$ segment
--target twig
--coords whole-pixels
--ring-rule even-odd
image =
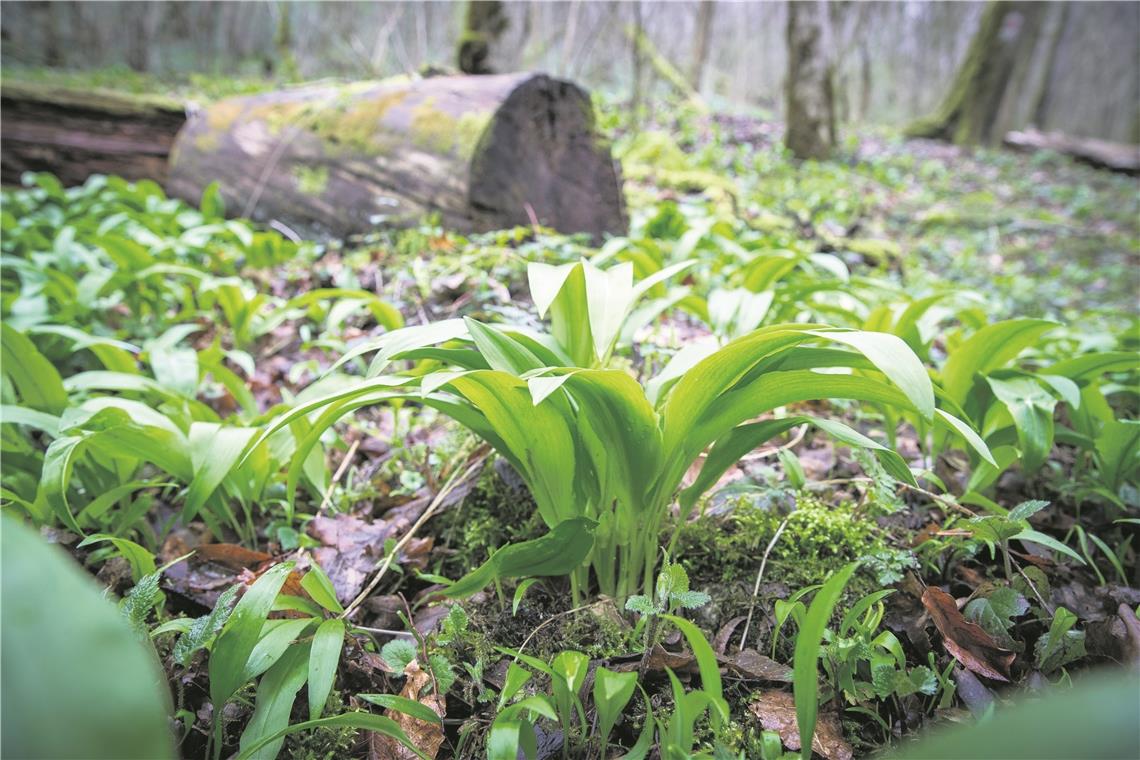
[[[743,650],[747,639],[754,611],[755,606],[763,576],[770,553],[788,524],[789,518],[786,517],[781,523],[764,551],[761,564],[756,577],[744,630],[741,639],[740,650]]]
[[[474,458],[466,469],[453,472],[444,485],[437,493],[427,508],[400,540],[396,543],[379,564],[377,573],[365,589],[356,597],[339,617],[347,620],[350,616],[376,588],[399,553],[417,532],[434,514],[450,493],[461,483],[480,469],[488,456],[488,451],[485,449]]]
[[[334,489],[346,470],[348,465],[352,459],[359,445],[359,438],[352,443],[338,467],[326,489],[319,507],[317,513],[322,514],[330,502]]]

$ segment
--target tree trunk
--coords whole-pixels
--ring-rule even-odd
[[[166,178],[167,160],[177,133],[186,120],[184,108],[180,103],[159,98],[95,91],[78,91],[8,82],[0,90],[0,105],[4,113],[0,126],[0,176],[5,184],[16,184],[24,171],[49,171],[57,175],[66,186],[80,184],[93,174],[116,174],[130,180],[151,179],[161,182]]]
[[[1009,126],[1008,120],[1016,108],[1002,106],[1007,97],[1017,97],[1028,67],[1025,62],[1032,57],[1045,11],[1040,2],[1000,2],[993,0],[987,6],[963,62],[956,75],[949,94],[935,115],[911,125],[906,132],[911,136],[950,140],[957,144],[999,144]]]
[[[465,74],[482,75],[495,73],[492,63],[492,55],[495,42],[499,39],[508,26],[508,21],[503,4],[498,0],[468,0],[465,16],[464,30],[461,36],[458,51],[458,69]]]
[[[463,230],[485,230],[528,224],[534,220],[564,232],[619,233],[625,230],[620,177],[608,147],[596,130],[589,96],[575,85],[541,75],[520,74],[477,77],[440,77],[335,86],[319,85],[226,100],[214,104],[190,120],[179,136],[172,157],[168,189],[173,195],[196,201],[209,183],[218,180],[230,211],[263,220],[275,219],[310,234],[340,236],[372,230],[379,224],[410,224],[435,211],[449,227]]]
[[[827,10],[826,5],[818,0],[789,3],[786,32],[788,55],[788,70],[785,84],[786,124],[785,143],[795,156],[802,158],[824,159],[830,155],[834,146],[836,129],[833,90],[833,72],[825,49],[824,32]]]
[[[689,83],[693,91],[700,93],[705,68],[707,63],[711,30],[715,9],[715,3],[711,0],[701,0],[698,10],[696,29],[696,37],[692,62],[689,73]]]

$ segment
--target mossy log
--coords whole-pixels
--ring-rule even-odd
[[[49,171],[58,176],[65,185],[81,184],[91,174],[116,174],[132,180],[151,179],[161,182],[166,179],[167,159],[178,131],[186,121],[185,110],[180,103],[162,98],[98,90],[86,91],[6,81],[0,89],[0,106],[4,114],[0,131],[0,179],[5,184],[16,184],[24,171]]]
[[[1055,131],[1046,133],[1031,128],[1023,131],[1011,131],[1005,135],[1004,144],[1012,148],[1025,151],[1049,150],[1071,156],[1077,160],[1097,167],[1131,175],[1140,174],[1140,145],[1120,143],[1097,139],[1072,136]]]
[[[434,211],[449,228],[475,231],[538,223],[566,232],[619,233],[626,229],[619,170],[596,129],[590,97],[575,85],[533,73],[474,77],[453,76],[306,87],[230,99],[213,104],[188,122],[175,144],[167,190],[193,202],[210,182],[218,181],[229,211],[265,221],[276,220],[305,234],[341,237],[387,225],[412,224]]]

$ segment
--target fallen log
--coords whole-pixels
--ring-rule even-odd
[[[176,136],[186,120],[184,107],[180,103],[162,98],[99,90],[83,91],[7,81],[0,90],[0,105],[3,115],[0,131],[0,179],[4,184],[17,184],[24,171],[47,171],[57,175],[66,186],[80,184],[91,174],[116,174],[131,180],[152,179],[161,183],[166,179],[167,159]]]
[[[448,76],[335,85],[324,84],[222,100],[190,118],[175,144],[167,187],[169,193],[195,202],[209,183],[218,180],[229,211],[265,221],[276,220],[304,233],[339,237],[370,230],[382,224],[410,224],[435,211],[446,226],[467,232],[538,223],[566,232],[619,233],[626,229],[620,173],[596,127],[589,96],[573,84],[533,73],[474,77]]]
[[[1030,151],[1049,150],[1064,154],[1097,167],[1128,174],[1140,174],[1140,145],[1119,143],[1099,139],[1070,136],[1059,132],[1044,133],[1031,128],[1023,131],[1010,131],[1004,138],[1005,145],[1017,149]]]

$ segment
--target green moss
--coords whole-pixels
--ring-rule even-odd
[[[292,174],[300,191],[308,195],[320,195],[327,189],[329,176],[327,166],[306,166],[298,165],[293,167]]]
[[[294,733],[287,736],[280,757],[292,760],[333,760],[349,756],[356,743],[357,730],[350,727],[322,726],[312,730]],[[345,702],[340,692],[334,690],[330,694],[323,713],[326,716],[339,714],[345,712]]]
[[[850,504],[831,505],[813,497],[801,495],[797,497],[796,508],[787,515],[788,524],[770,553],[766,576],[767,581],[786,583],[792,589],[820,582],[843,565],[884,546],[872,520],[856,514]],[[764,551],[784,518],[780,512],[742,499],[728,517],[719,519],[707,518],[690,522],[681,529],[678,555],[692,577],[707,585],[742,583],[754,579]],[[703,587],[695,581],[694,588]]]
[[[243,112],[244,107],[241,102],[234,100],[229,100],[213,104],[206,111],[205,117],[207,124],[211,130],[222,131],[228,130]]]

